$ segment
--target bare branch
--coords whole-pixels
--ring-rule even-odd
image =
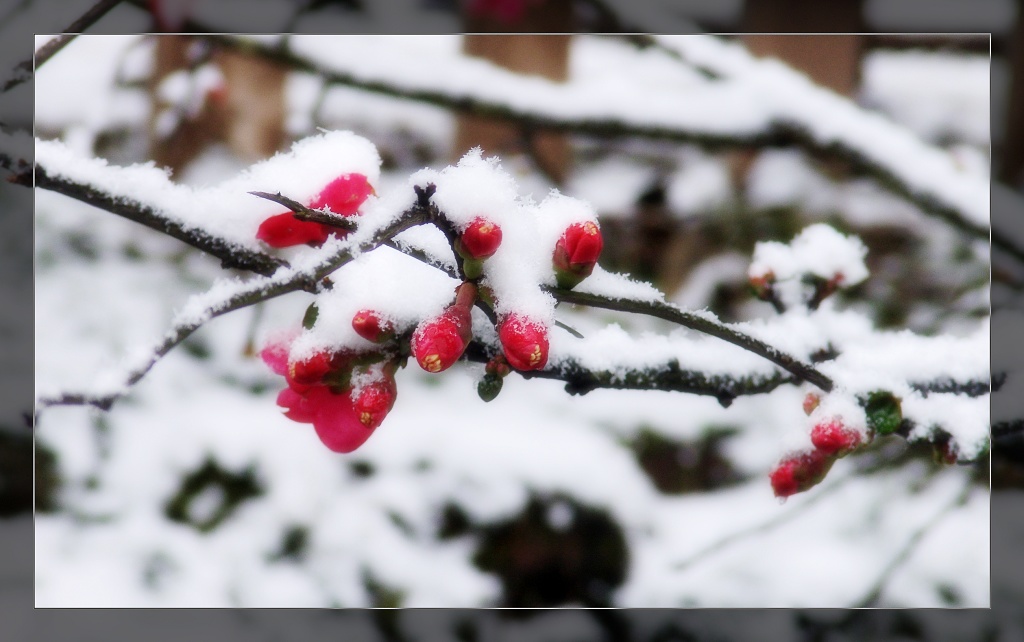
[[[961,506],[965,505],[970,496],[973,484],[968,480],[954,498],[914,531],[897,553],[883,569],[880,576],[872,585],[864,597],[848,608],[855,609],[877,607],[883,591],[893,575],[910,557],[927,534],[952,511]]]
[[[175,324],[155,347],[144,362],[127,373],[120,389],[106,394],[68,393],[54,397],[38,399],[36,415],[43,409],[56,405],[92,405],[107,410],[149,372],[158,361],[207,322],[222,315],[295,291],[315,291],[317,284],[333,272],[354,259],[357,254],[374,249],[388,239],[411,227],[425,222],[435,215],[436,208],[418,203],[366,241],[354,248],[345,246],[310,271],[293,271],[289,268],[283,268],[282,273],[269,277],[258,277],[249,282],[244,288],[221,300],[210,303],[200,315],[191,315],[184,321]]]
[[[50,40],[35,52],[33,58],[28,59],[16,65],[10,77],[0,89],[0,93],[5,92],[33,77],[34,69],[38,69],[74,39],[78,35],[100,19],[121,2],[121,0],[101,0],[77,19],[60,35]]]
[[[62,194],[112,213],[168,235],[219,259],[223,267],[243,269],[267,276],[288,265],[284,260],[243,247],[228,240],[194,228],[186,228],[180,223],[164,216],[148,205],[120,196],[100,191],[92,186],[61,177],[52,177],[42,165],[35,168],[35,186]]]
[[[652,301],[638,301],[605,297],[573,291],[550,288],[551,294],[560,301],[607,309],[648,315],[675,323],[724,340],[765,358],[791,373],[800,381],[807,381],[827,392],[832,391],[833,385],[831,379],[810,365],[804,363],[753,337],[744,334],[724,324],[713,321],[703,316],[688,312],[668,303]]]
[[[414,100],[464,113],[516,122],[519,126],[533,130],[545,129],[606,137],[633,136],[700,145],[709,149],[740,147],[801,147],[813,155],[842,158],[856,171],[875,180],[883,188],[911,202],[923,211],[976,238],[988,240],[1019,259],[1024,260],[1024,249],[1007,237],[973,221],[955,205],[944,200],[940,195],[915,187],[896,171],[870,158],[860,150],[836,140],[818,140],[803,124],[790,120],[776,119],[758,132],[743,133],[715,130],[702,131],[654,124],[627,122],[616,117],[568,119],[537,108],[513,106],[474,94],[451,95],[442,90],[405,87],[387,80],[368,80],[340,66],[329,69],[282,46],[269,46],[258,42],[219,35],[204,35],[222,46],[244,51],[320,77],[326,82],[354,87],[386,95]]]
[[[297,219],[325,224],[337,228],[349,231],[355,230],[357,226],[355,222],[347,218],[323,211],[309,208],[294,200],[277,193],[273,194],[253,190],[250,194],[275,202],[289,208]]]

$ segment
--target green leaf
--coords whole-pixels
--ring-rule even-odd
[[[488,373],[479,381],[477,389],[478,394],[483,401],[489,402],[496,398],[503,386],[503,379],[495,374]]]
[[[315,303],[311,303],[305,312],[302,322],[302,326],[306,329],[311,329],[314,325],[318,317],[318,309]]]
[[[887,435],[896,432],[902,421],[902,412],[899,398],[886,391],[875,391],[868,394],[867,399],[864,403],[868,426],[878,434]]]

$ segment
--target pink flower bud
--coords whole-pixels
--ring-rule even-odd
[[[806,395],[803,401],[803,409],[806,415],[810,415],[820,404],[821,398],[818,394],[811,392]]]
[[[825,422],[819,423],[813,427],[811,434],[811,441],[817,449],[827,455],[842,456],[850,452],[861,444],[862,438],[860,432],[845,426],[838,418]]]
[[[566,288],[573,287],[592,273],[603,247],[603,238],[597,224],[590,221],[582,223],[574,223],[565,230],[556,244],[553,256],[553,262],[559,287]]]
[[[771,484],[776,497],[785,498],[797,493],[806,491],[823,480],[835,459],[820,450],[815,449],[811,451],[792,454],[783,459],[769,474]]]
[[[519,314],[511,314],[500,323],[498,331],[504,354],[508,362],[513,368],[523,371],[541,369],[546,365],[549,346],[547,329],[544,325]]]
[[[290,347],[294,341],[301,332],[301,329],[296,328],[277,335],[269,340],[265,347],[260,352],[261,359],[269,366],[274,373],[283,376],[287,375],[288,369],[288,362]]]
[[[325,446],[334,452],[345,453],[352,452],[364,443],[373,434],[373,430],[361,422],[348,393],[335,394],[323,386],[318,386],[309,392],[309,404],[314,410],[313,426],[318,437]]]
[[[440,372],[450,367],[461,357],[472,336],[471,315],[468,307],[453,305],[448,308],[439,316],[421,323],[413,334],[411,344],[413,354],[421,368],[432,373]]]
[[[319,223],[299,220],[291,212],[270,216],[259,225],[256,237],[274,248],[280,248],[303,244],[307,244],[317,246],[322,244],[328,237],[331,231],[329,227]]]
[[[305,359],[289,363],[286,378],[290,385],[297,384],[301,386],[315,385],[321,383],[323,377],[332,370],[332,355],[327,352],[318,352]]]
[[[394,337],[394,327],[391,322],[383,318],[375,311],[368,309],[362,309],[355,314],[352,321],[352,325],[357,334],[363,338],[375,343],[382,343],[387,341]]]
[[[320,209],[329,208],[333,213],[343,216],[350,216],[355,214],[368,196],[375,192],[364,174],[350,173],[339,176],[328,184],[308,206],[313,209]]]
[[[354,407],[361,423],[371,429],[378,427],[395,404],[397,390],[393,377],[388,376],[382,380],[373,382],[362,387],[354,399]]]
[[[466,259],[484,259],[493,255],[497,250],[502,240],[502,230],[498,225],[482,217],[476,217],[459,237],[457,248],[461,256]]]

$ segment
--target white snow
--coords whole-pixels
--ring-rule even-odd
[[[111,48],[105,57],[76,56],[70,48],[47,65],[37,82],[43,111],[65,93],[59,82],[93,61],[103,69],[82,70],[82,100],[55,105],[43,125],[81,143],[37,141],[38,159],[47,170],[144,202],[167,216],[256,250],[255,226],[282,207],[246,193],[258,189],[306,200],[340,172],[363,171],[378,190],[362,211],[360,231],[322,246],[281,251],[293,266],[270,277],[236,278],[167,237],[43,189],[36,194],[36,392],[118,390],[127,366],[147,362],[153,341],[173,326],[207,320],[231,296],[260,291],[352,253],[357,257],[333,274],[334,288],[319,294],[295,293],[209,320],[187,342],[167,356],[107,414],[86,408],[49,408],[40,417],[36,439],[59,456],[61,510],[35,516],[37,606],[371,607],[365,576],[402,593],[404,607],[487,607],[501,598],[500,581],[474,566],[475,537],[436,538],[441,508],[454,502],[477,524],[495,524],[520,512],[531,495],[564,496],[607,512],[622,527],[630,555],[627,578],[612,596],[616,606],[848,606],[860,600],[917,528],[942,517],[885,589],[887,604],[942,607],[935,585],[953,585],[967,607],[989,605],[988,494],[980,486],[961,507],[948,508],[971,475],[965,466],[932,471],[922,460],[873,472],[862,469],[887,450],[844,457],[821,485],[781,506],[773,499],[766,473],[785,452],[808,447],[808,429],[819,416],[839,415],[862,427],[856,395],[878,389],[894,391],[922,439],[934,425],[950,432],[962,459],[977,454],[987,438],[989,397],[913,392],[912,382],[987,380],[989,323],[949,310],[959,332],[932,336],[876,329],[864,311],[827,301],[814,313],[799,309],[731,325],[803,360],[830,344],[842,354],[815,366],[837,383],[812,418],[800,406],[809,384],[738,398],[726,409],[713,398],[650,390],[601,390],[569,396],[560,382],[509,375],[499,396],[487,404],[476,398],[479,364],[460,364],[438,377],[411,367],[397,372],[397,404],[377,433],[358,452],[342,457],[326,450],[309,427],[282,418],[274,401],[284,382],[252,354],[279,332],[296,332],[306,306],[315,300],[321,312],[316,327],[296,340],[295,352],[325,345],[365,345],[349,324],[355,310],[372,306],[406,327],[448,304],[457,281],[390,248],[359,250],[414,202],[413,184],[436,183],[435,200],[457,226],[482,213],[500,219],[505,239],[484,272],[506,307],[579,328],[585,339],[551,327],[551,363],[568,358],[617,373],[669,363],[717,374],[770,375],[777,367],[745,350],[655,319],[553,303],[540,286],[552,284],[551,252],[564,225],[628,207],[652,177],[668,178],[670,207],[711,217],[722,187],[719,160],[660,149],[648,155],[617,152],[557,193],[532,195],[516,170],[477,155],[417,170],[382,168],[376,137],[337,132],[316,133],[274,158],[238,172],[223,149],[193,167],[195,179],[177,185],[153,165],[121,167],[92,156],[91,141],[111,120],[83,117],[111,99],[115,41],[83,36],[71,46]],[[641,52],[607,39],[575,37],[570,83],[527,82],[458,54],[458,38],[297,38],[296,49],[363,75],[506,101],[541,113],[607,117],[729,133],[756,131],[772,114],[800,115],[822,141],[836,139],[880,152],[895,171],[938,195],[968,194],[979,172],[948,173],[938,150],[893,133],[896,126],[830,99],[714,38],[676,38],[687,56],[728,76],[719,88],[656,49]],[[657,490],[629,446],[645,432],[691,444],[719,428],[731,431],[720,452],[740,477],[737,483],[707,492],[667,494]],[[182,479],[209,457],[234,474],[252,466],[264,490],[207,534],[167,519],[162,510]],[[757,180],[763,203],[814,204],[881,217],[870,192],[829,184],[778,158]],[[864,264],[860,245],[816,227],[780,260],[827,277],[842,268],[849,284]],[[687,309],[704,306],[714,279],[743,278],[739,255],[722,255],[696,272],[673,301]],[[658,288],[599,268],[576,289],[612,298],[662,304]],[[385,131],[398,119],[416,136],[439,142],[437,112],[395,109],[361,117]],[[423,225],[400,234],[399,242],[454,268],[451,250],[438,230]],[[318,83],[297,80],[289,86],[293,133],[309,134]],[[324,123],[358,119],[357,91],[338,89],[323,106]],[[288,527],[306,528],[309,546],[298,560],[273,559]],[[545,515],[554,528],[572,527],[569,505],[555,503]],[[496,340],[490,322],[477,313],[473,329],[485,340]],[[352,463],[366,463],[373,473],[356,475]],[[206,496],[205,514],[217,503],[215,489]],[[790,168],[792,182],[769,185]],[[1020,388],[1012,376],[1004,395]],[[999,322],[1020,325],[1019,314]]]

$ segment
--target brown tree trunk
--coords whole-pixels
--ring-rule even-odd
[[[158,132],[158,122],[165,111],[177,109],[160,96],[159,87],[169,75],[190,68],[189,49],[197,43],[192,37],[177,35],[157,35],[156,39],[154,72],[148,84],[152,107],[149,120],[150,157],[159,165],[166,167],[177,173],[213,143],[224,143],[238,156],[250,162],[269,157],[282,148],[286,140],[284,127],[285,117],[284,91],[285,69],[267,61],[229,50],[214,50],[208,61],[217,67],[223,77],[223,86],[216,98],[206,97],[197,114],[178,113],[178,124],[172,132]]]
[[[463,50],[466,54],[486,59],[518,73],[536,75],[557,81],[564,81],[568,74],[571,16],[571,0],[550,0],[542,3],[527,3],[526,13],[520,22],[510,25],[491,17],[466,15],[464,23],[466,34],[463,38]],[[543,131],[525,132],[522,127],[495,119],[469,115],[459,115],[453,149],[456,159],[473,147],[480,146],[486,155],[530,154],[544,173],[560,184],[568,173],[570,151],[567,138],[563,134]],[[507,30],[511,26],[525,33],[493,33]]]

